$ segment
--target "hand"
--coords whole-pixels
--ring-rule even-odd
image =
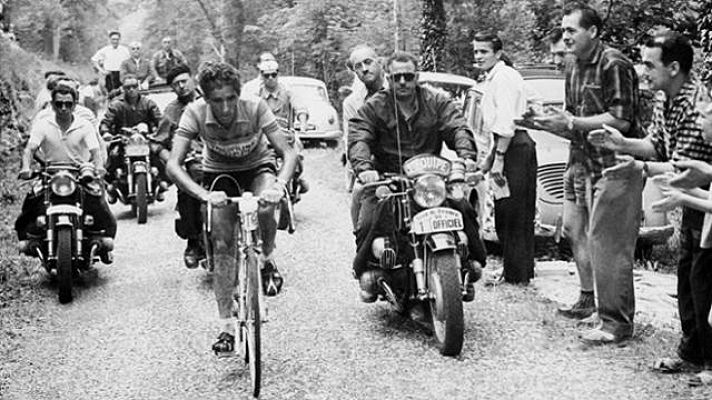
[[[216,207],[225,207],[228,203],[228,197],[226,193],[222,191],[214,191],[212,192],[208,192],[207,196],[203,199],[206,203],[210,203],[212,205]]]
[[[712,180],[712,165],[702,161],[696,160],[673,161],[674,166],[682,171],[674,176],[669,182],[671,186],[687,189],[709,184]]]
[[[495,156],[490,172],[490,176],[498,186],[503,186],[507,183],[503,173],[504,163],[504,158],[500,156]]]
[[[492,152],[486,156],[480,163],[478,166],[480,170],[481,170],[486,173],[490,171],[492,167],[494,160],[494,152]]]
[[[32,171],[28,169],[24,169],[26,170],[21,170],[18,175],[18,179],[23,180],[28,180],[32,179]]]
[[[260,196],[264,201],[273,204],[278,204],[284,196],[286,192],[286,187],[279,181],[275,181],[272,185],[263,191]]]
[[[659,212],[669,211],[678,207],[682,205],[685,194],[679,190],[675,189],[671,189],[663,191],[665,197],[651,204],[651,206],[654,211]]]
[[[99,179],[103,179],[107,172],[107,171],[104,167],[100,167],[95,169],[95,176]]]
[[[554,107],[547,107],[545,115],[534,116],[528,119],[536,126],[544,130],[560,132],[568,131],[568,126],[569,116],[563,111]]]
[[[642,174],[643,166],[644,165],[643,161],[637,160],[630,156],[616,156],[616,160],[618,161],[617,165],[607,168],[603,170],[603,176],[609,179],[619,179],[624,178],[628,176],[637,171],[638,173]]]
[[[377,171],[371,170],[365,170],[367,171],[363,171],[358,174],[358,179],[361,183],[365,184],[377,181],[381,178],[380,177]]]
[[[625,139],[619,130],[603,123],[603,129],[597,129],[588,133],[588,141],[594,146],[616,151],[621,151],[624,143]]]
[[[468,172],[473,172],[477,170],[477,165],[475,161],[471,159],[467,158],[464,159],[465,171]]]
[[[147,124],[143,122],[141,122],[135,126],[136,130],[140,133],[145,134],[149,132],[149,129]]]

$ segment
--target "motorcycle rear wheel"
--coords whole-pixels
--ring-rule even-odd
[[[147,177],[145,173],[140,173],[135,176],[136,197],[135,200],[136,204],[136,208],[137,222],[140,224],[145,224],[147,220],[147,192],[148,190]]]
[[[57,260],[56,264],[57,270],[58,294],[59,302],[63,304],[71,302],[73,298],[72,293],[73,278],[72,267],[72,231],[70,227],[64,226],[57,228],[57,252],[56,250]]]
[[[440,353],[446,356],[457,356],[461,352],[464,339],[464,321],[461,288],[459,274],[459,266],[454,251],[443,251],[432,254],[429,258],[429,288],[434,297],[429,302],[434,333]]]

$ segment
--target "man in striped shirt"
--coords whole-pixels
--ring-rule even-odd
[[[655,160],[655,162],[646,162],[634,160],[605,171],[604,176],[631,170],[640,171],[649,176],[674,171],[672,161],[696,160],[712,163],[712,143],[704,141],[696,102],[703,88],[690,72],[693,61],[693,50],[688,38],[676,32],[669,32],[654,37],[646,43],[642,53],[642,58],[645,68],[644,78],[653,90],[660,91],[653,110],[653,121],[644,140],[625,138],[616,130],[609,127],[591,132],[589,142],[597,147],[630,154],[638,157]],[[661,359],[656,364],[657,369],[669,372],[681,371],[684,367],[699,368],[712,365],[712,329],[706,321],[712,300],[712,249],[701,249],[700,240],[704,213],[684,206],[681,225],[680,254],[678,269],[678,305],[683,335],[677,350],[678,359]]]

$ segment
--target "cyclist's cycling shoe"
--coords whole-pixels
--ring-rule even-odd
[[[265,261],[261,272],[262,276],[263,291],[266,296],[276,296],[281,290],[283,283],[283,279],[277,268],[276,263],[270,259]]]
[[[235,337],[231,334],[226,332],[222,332],[219,336],[217,341],[212,345],[212,349],[218,357],[223,356],[231,355],[234,351],[235,343]]]

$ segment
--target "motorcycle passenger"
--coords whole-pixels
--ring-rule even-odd
[[[161,112],[154,101],[140,94],[138,88],[139,82],[135,75],[128,74],[123,76],[122,85],[123,94],[111,101],[98,128],[104,140],[110,140],[115,136],[126,136],[121,128],[130,128],[142,123],[147,125],[149,134],[155,131],[161,119]],[[112,144],[109,148],[107,171],[106,179],[109,184],[107,188],[108,199],[111,204],[116,203],[115,171],[124,163],[119,144]],[[151,163],[161,169],[161,165],[155,153],[151,156]],[[162,185],[157,194],[157,200],[163,200],[163,192],[166,188]]]
[[[258,96],[266,102],[277,119],[288,126],[292,120],[292,116],[296,115],[299,120],[305,120],[308,114],[306,108],[299,106],[289,89],[278,81],[279,67],[277,61],[267,59],[259,63],[258,68],[260,72],[261,82],[258,93]],[[309,188],[308,183],[301,175],[303,171],[303,156],[299,154],[299,161],[294,175],[299,179],[300,193],[306,193]],[[300,153],[303,148],[301,141],[292,131],[286,131],[288,142],[294,146]]]
[[[372,95],[349,122],[348,151],[349,158],[359,182],[366,183],[377,181],[382,173],[398,173],[404,161],[416,155],[425,153],[439,155],[444,142],[471,165],[477,154],[473,134],[454,102],[444,95],[418,84],[417,59],[410,53],[397,51],[387,62],[389,90],[382,90]],[[389,228],[382,223],[393,212],[388,208],[380,205],[373,191],[364,191],[355,231],[356,237],[357,253],[353,263],[354,275],[360,281],[361,299],[365,302],[374,302],[377,298],[378,287],[377,282],[384,272],[379,269],[369,269],[370,245],[374,238],[388,232]],[[480,267],[485,265],[486,253],[480,237],[475,211],[467,201],[448,199],[446,205],[463,213],[464,230],[469,242],[469,262],[463,263],[463,275],[469,272],[470,279],[466,284],[467,294],[462,300],[469,301],[474,299],[474,282],[481,276]]]
[[[267,296],[274,296],[280,291],[283,280],[273,258],[277,225],[274,213],[274,205],[280,201],[286,191],[285,184],[291,177],[297,162],[297,153],[287,142],[273,114],[265,102],[254,97],[240,98],[240,78],[234,67],[222,62],[207,62],[202,65],[198,74],[198,81],[204,97],[188,105],[183,114],[174,138],[167,169],[169,175],[179,188],[205,203],[209,202],[215,207],[212,226],[213,254],[215,262],[213,282],[222,328],[217,342],[213,344],[213,350],[217,355],[234,351],[235,325],[232,318],[233,306],[233,291],[237,282],[234,258],[233,231],[236,220],[235,205],[227,206],[227,197],[237,195],[236,184],[262,198],[259,210],[259,224],[262,237],[263,276],[263,290]],[[186,171],[181,167],[194,139],[199,137],[203,142],[203,186],[194,181]],[[284,159],[281,168],[277,173],[276,152]],[[226,174],[233,179],[223,179]]]
[[[155,151],[163,161],[167,163],[170,153],[172,141],[179,124],[180,119],[186,107],[200,96],[191,77],[191,72],[188,66],[181,65],[172,69],[166,76],[166,81],[172,88],[177,97],[166,106],[162,119],[158,126],[155,137],[158,142],[151,145],[157,147]],[[179,237],[187,240],[187,245],[183,256],[186,267],[195,268],[199,265],[199,261],[205,258],[205,251],[203,245],[201,233],[202,233],[201,202],[183,190],[178,189],[177,196],[177,206],[179,218],[176,222],[175,230]],[[202,145],[198,139],[192,141],[188,156],[192,161],[186,161],[184,167],[195,182],[202,183],[202,165],[200,161],[201,157]]]
[[[59,163],[70,163],[78,166],[88,163],[94,164],[96,174],[100,178],[105,172],[95,126],[85,118],[78,117],[74,112],[79,95],[73,87],[61,83],[52,88],[52,114],[37,118],[33,121],[29,139],[23,153],[19,178],[25,180],[31,179],[32,173],[30,168],[32,159],[38,150],[42,151],[45,162],[49,165]],[[116,233],[116,221],[107,204],[102,193],[94,194],[87,191],[83,210],[94,217],[95,227],[105,232],[106,237],[103,241],[99,253],[102,262],[108,264],[112,262],[113,239]],[[22,252],[26,253],[30,252],[29,235],[36,236],[42,232],[35,224],[36,218],[45,212],[43,194],[31,191],[26,197],[22,207],[22,211],[15,224]]]

